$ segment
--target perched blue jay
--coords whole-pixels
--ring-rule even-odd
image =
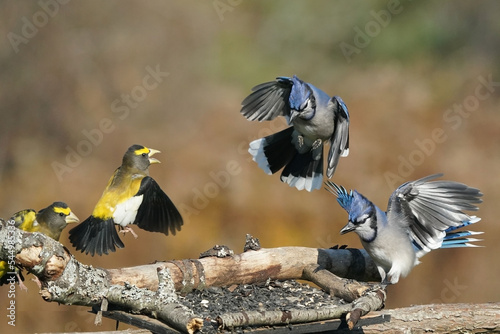
[[[281,176],[282,181],[301,190],[305,189],[309,191],[320,189],[323,181],[323,146],[325,141],[330,141],[328,160],[327,177],[331,178],[335,171],[340,156],[347,156],[349,152],[349,115],[346,105],[340,97],[336,96],[330,98],[326,93],[294,76],[293,78],[283,77],[278,77],[276,81],[263,83],[254,87],[251,94],[242,101],[241,113],[248,119],[261,121],[274,119],[278,116],[285,116],[291,127],[269,136],[251,142],[249,151],[259,166],[268,174],[273,174],[284,167]]]
[[[348,213],[348,224],[341,229],[340,233],[344,234],[353,231],[357,233],[360,238],[364,248],[376,264],[383,283],[397,284],[400,276],[404,277],[419,263],[419,258],[432,250],[439,248],[468,247],[478,247],[470,242],[481,241],[470,237],[483,232],[461,231],[455,230],[480,221],[479,217],[466,215],[462,210],[474,211],[479,209],[475,203],[481,203],[481,192],[464,184],[451,181],[428,181],[444,174],[434,174],[412,182],[405,183],[395,190],[389,199],[387,212],[384,212],[355,190],[348,193],[345,188],[328,181],[326,189],[337,196],[337,201]]]

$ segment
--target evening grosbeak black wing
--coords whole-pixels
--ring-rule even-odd
[[[168,236],[169,232],[174,235],[180,230],[183,223],[181,215],[173,203],[154,179],[148,176],[141,181],[141,185],[139,191],[136,196],[143,196],[141,204],[137,212],[135,223],[138,227],[147,231],[156,232],[161,232]]]

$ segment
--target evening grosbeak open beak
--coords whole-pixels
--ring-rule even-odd
[[[46,208],[42,209],[37,213],[32,209],[23,210],[15,213],[11,219],[14,221],[14,226],[24,231],[31,232],[40,232],[57,241],[59,241],[61,233],[66,226],[71,223],[76,223],[80,221],[65,202],[55,202]],[[18,268],[13,268],[4,261],[0,261],[0,285],[5,284],[8,275],[5,275],[9,272],[15,272],[19,283],[22,288],[25,288],[21,281],[22,281],[22,276]]]
[[[138,237],[128,225],[133,224],[147,231],[163,233],[167,236],[170,232],[174,235],[180,230],[183,223],[182,217],[173,203],[160,187],[154,179],[149,176],[149,165],[161,162],[151,156],[160,152],[140,145],[133,145],[128,149],[123,158],[122,165],[117,168],[107,185],[91,216],[70,231],[70,241],[77,249],[94,256],[95,252],[99,255],[115,252],[116,248],[124,248],[114,224],[119,225],[121,233],[130,232],[136,237]]]

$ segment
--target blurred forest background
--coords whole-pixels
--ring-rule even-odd
[[[249,122],[239,113],[240,103],[254,85],[295,74],[332,95],[342,96],[351,114],[351,149],[348,158],[342,158],[333,180],[349,188],[355,188],[385,210],[390,193],[403,182],[443,171],[446,177],[481,189],[485,198],[478,214],[482,219],[475,229],[484,231],[484,248],[435,251],[423,258],[423,262],[389,291],[387,308],[438,302],[477,302],[498,301],[500,193],[500,113],[500,2],[494,1],[266,1],[217,0],[209,1],[98,1],[72,2],[45,0],[37,2],[3,1],[0,5],[0,66],[2,78],[0,85],[0,217],[7,218],[16,211],[27,208],[40,209],[58,200],[67,202],[81,220],[88,217],[128,146],[139,143],[163,152],[156,157],[163,162],[149,171],[184,214],[185,226],[174,238],[135,229],[140,238],[122,237],[126,247],[106,257],[89,257],[73,250],[66,229],[60,239],[81,262],[104,268],[128,267],[163,260],[194,258],[215,244],[224,244],[241,253],[246,232],[260,239],[263,247],[297,246],[328,247],[338,244],[361,247],[356,234],[340,236],[338,231],[347,221],[347,215],[337,204],[334,197],[326,191],[300,192],[280,182],[279,175],[267,176],[246,152],[249,141],[286,127],[283,119],[265,123]],[[116,322],[105,319],[103,326],[96,328],[86,308],[44,303],[28,276],[28,292],[16,291],[16,333],[113,330]],[[7,289],[0,287],[0,331],[13,331],[7,324]]]

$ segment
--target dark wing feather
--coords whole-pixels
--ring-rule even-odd
[[[138,210],[134,224],[137,224],[139,228],[153,232],[160,232],[168,235],[170,231],[174,236],[178,230],[179,232],[183,223],[183,221],[179,212],[171,200],[163,191],[154,179],[148,176],[143,179],[139,190],[136,196],[143,195],[143,200]]]
[[[410,236],[417,247],[426,250],[434,249],[440,247],[448,229],[452,227],[461,226],[465,222],[470,221],[472,217],[464,213],[463,210],[474,211],[478,209],[477,204],[483,201],[479,198],[483,195],[479,190],[458,182],[448,181],[435,181],[429,182],[429,180],[442,176],[442,174],[435,174],[418,180],[401,185],[391,196],[388,206],[388,221],[408,226]]]
[[[271,120],[279,116],[290,116],[289,98],[292,85],[292,81],[288,78],[280,77],[275,81],[263,83],[256,86],[252,89],[253,92],[243,100],[242,104],[241,113],[248,119],[252,121],[254,120],[263,121]]]
[[[328,159],[327,178],[332,178],[339,160],[340,156],[347,156],[349,151],[349,115],[347,107],[341,98],[335,95],[330,101],[328,107],[333,109],[332,114],[335,120],[335,126],[334,131],[330,140],[330,147]]]
[[[69,231],[69,238],[71,242],[76,249],[86,253],[86,254],[90,253],[93,257],[96,252],[98,255],[107,254],[110,252],[115,252],[116,248],[123,248],[124,246],[116,230],[114,222],[112,218],[105,220],[91,216]]]

